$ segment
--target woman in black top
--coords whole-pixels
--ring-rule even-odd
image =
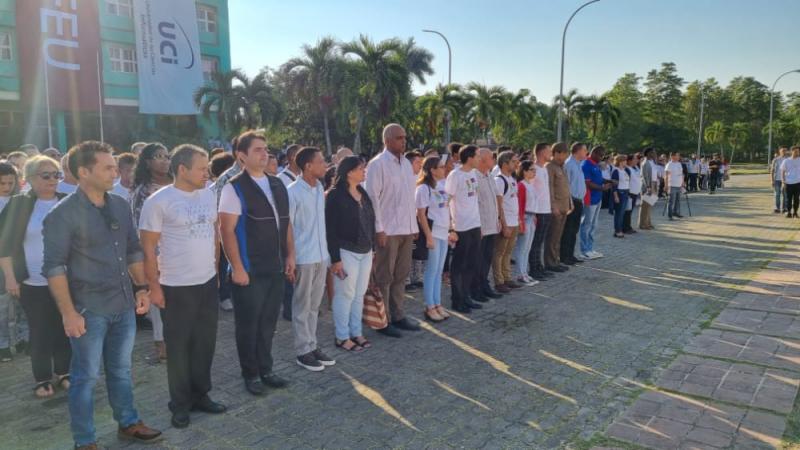
[[[372,346],[362,334],[362,320],[363,298],[366,292],[371,274],[375,233],[375,215],[371,201],[366,191],[361,185],[365,178],[365,165],[359,157],[351,156],[343,159],[339,164],[333,185],[326,198],[326,227],[328,248],[331,258],[331,271],[334,276],[333,312],[337,347],[350,351],[360,351]]]

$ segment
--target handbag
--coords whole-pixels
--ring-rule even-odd
[[[364,296],[363,305],[362,322],[368,327],[375,330],[384,328],[388,326],[388,318],[386,310],[386,305],[380,290],[375,282],[373,274],[370,278],[368,289]]]

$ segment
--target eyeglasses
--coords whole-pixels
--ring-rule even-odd
[[[53,171],[51,172],[41,172],[37,174],[42,180],[48,181],[52,179],[60,180],[64,178],[62,172],[58,171]]]

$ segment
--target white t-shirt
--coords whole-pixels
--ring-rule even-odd
[[[59,199],[55,198],[50,200],[36,200],[35,204],[28,223],[25,234],[23,244],[27,270],[29,278],[23,281],[24,284],[31,286],[47,286],[47,280],[42,274],[44,244],[42,232],[43,228],[43,220],[54,206],[58,203]]]
[[[218,212],[240,216],[242,212],[241,202],[232,184],[228,183],[222,188]],[[279,217],[274,198],[267,176],[264,176],[253,179],[259,187],[265,194],[272,208],[275,218]],[[280,220],[275,220],[276,226],[280,227]]]
[[[536,197],[535,188],[533,184],[526,180],[522,180],[521,182],[526,191],[525,214],[531,214],[535,213]]]
[[[498,193],[502,195],[503,199],[502,201],[503,209],[506,225],[510,227],[514,227],[519,225],[519,213],[518,190],[516,179],[511,176],[506,176],[501,173],[495,177],[495,181]]]
[[[58,184],[56,191],[59,193],[67,194],[71,194],[77,191],[78,187],[76,184],[71,184],[67,183],[63,180],[61,180]]]
[[[617,173],[618,180],[617,189],[620,190],[630,190],[630,177],[624,169],[620,169],[616,167],[612,169],[612,174]]]
[[[800,183],[800,158],[787,158],[782,162],[780,171],[785,179],[786,184],[793,184]]]
[[[476,171],[472,170],[467,172],[460,169],[451,171],[446,180],[445,191],[451,197],[450,206],[450,210],[455,230],[461,232],[481,227],[478,197],[478,183]]]
[[[190,192],[179,190],[172,184],[157,191],[145,200],[141,210],[139,230],[162,233],[158,244],[158,263],[160,272],[159,283],[168,286],[191,286],[203,284],[209,281],[216,273],[215,249],[215,233],[217,220],[216,197],[213,192],[207,189],[201,189]]]
[[[629,167],[630,173],[630,188],[629,192],[633,195],[637,195],[641,194],[642,190],[642,186],[643,182],[639,166],[634,167]]]
[[[541,167],[537,164],[534,164],[536,174],[533,181],[534,193],[534,212],[537,214],[549,214],[552,212],[549,186],[549,175],[545,167]]]
[[[681,162],[676,162],[670,161],[665,168],[665,172],[669,172],[670,177],[668,181],[669,187],[681,187],[683,183],[683,170]]]
[[[417,186],[415,194],[415,204],[417,209],[427,208],[427,217],[433,221],[432,236],[436,239],[445,240],[448,238],[448,234],[450,223],[450,215],[448,205],[448,196],[445,190],[445,180],[439,180],[435,189],[430,188],[428,185],[424,184]]]

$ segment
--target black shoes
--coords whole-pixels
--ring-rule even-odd
[[[490,299],[482,293],[473,293],[470,298],[477,302],[482,303],[486,303],[490,301]]]
[[[491,289],[486,289],[483,291],[483,295],[491,299],[498,299],[502,298],[502,294]]]
[[[263,396],[266,392],[264,385],[260,378],[255,378],[257,379],[244,380],[246,390],[253,395],[258,396]]]
[[[452,310],[462,314],[469,314],[472,312],[472,308],[468,306],[464,305],[452,305]]]
[[[399,329],[406,331],[410,331],[414,332],[416,331],[420,331],[420,326],[417,324],[412,322],[407,318],[400,319],[402,320],[392,322],[392,326]]]
[[[218,414],[223,413],[227,411],[227,407],[221,403],[215,402],[206,396],[199,401],[193,404],[191,410],[194,411],[199,411],[212,414]]]
[[[171,423],[174,428],[181,429],[188,427],[190,423],[190,417],[188,412],[182,411],[177,411],[172,414]]]
[[[16,343],[15,347],[17,356],[18,355],[23,355],[21,354],[29,355],[29,347],[28,342],[24,340],[21,340]]]
[[[322,352],[321,349],[317,348],[312,353],[314,357],[321,364],[326,367],[335,365],[336,361]]]
[[[261,382],[268,387],[276,389],[285,388],[289,383],[287,380],[273,373],[265,376],[263,374],[260,378]]]
[[[560,266],[549,266],[545,267],[545,270],[552,272],[558,272],[556,273],[566,272],[568,269],[564,266],[558,265]]]
[[[377,331],[377,332],[386,336],[396,338],[400,338],[402,337],[402,333],[395,327],[391,324],[388,325],[388,326],[382,329],[375,330]]]
[[[483,308],[483,306],[478,303],[472,301],[472,300],[468,298],[464,300],[464,305],[469,308],[474,310],[478,310]]]

